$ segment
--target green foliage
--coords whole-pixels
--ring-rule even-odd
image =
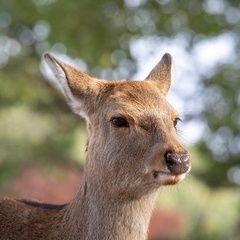
[[[52,89],[40,74],[39,65],[41,54],[46,51],[54,51],[70,55],[81,62],[93,76],[101,77],[108,72],[109,77],[128,78],[137,70],[130,47],[135,39],[160,38],[168,41],[180,35],[185,41],[184,49],[189,56],[189,63],[193,67],[198,64],[195,60],[194,49],[200,43],[211,38],[228,34],[232,40],[233,55],[225,64],[217,65],[209,72],[196,67],[194,76],[199,78],[199,91],[195,96],[186,97],[185,101],[201,106],[198,112],[194,107],[186,118],[198,119],[205,124],[205,131],[202,137],[194,147],[192,156],[193,162],[193,175],[205,183],[201,183],[194,178],[190,178],[178,193],[170,193],[165,202],[172,206],[178,205],[183,206],[188,218],[189,228],[184,239],[236,239],[240,222],[239,213],[239,195],[234,188],[239,181],[240,163],[240,109],[239,81],[240,47],[239,29],[240,23],[240,2],[233,0],[206,0],[202,1],[172,0],[136,0],[132,1],[100,0],[94,1],[80,0],[0,0],[0,181],[6,180],[15,173],[17,168],[27,161],[50,163],[70,161],[84,162],[84,147],[86,140],[86,134],[79,119],[71,114],[59,93]],[[164,193],[160,200],[164,202]]]
[[[239,233],[239,217],[238,210],[240,206],[240,193],[230,188],[223,188],[219,190],[212,191],[209,187],[197,180],[191,177],[182,184],[174,188],[167,188],[162,190],[159,199],[159,206],[166,209],[177,210],[177,212],[181,212],[186,222],[187,229],[185,229],[185,233],[182,239],[209,239],[213,240],[234,239],[238,239]]]

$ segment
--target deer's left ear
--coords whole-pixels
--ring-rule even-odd
[[[155,82],[164,95],[166,95],[169,90],[171,83],[171,71],[172,59],[170,54],[166,53],[164,55],[158,64],[155,66],[146,79],[147,80]]]

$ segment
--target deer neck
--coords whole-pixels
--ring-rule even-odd
[[[64,215],[65,233],[67,233],[67,239],[81,239],[88,240],[97,239],[101,240],[105,239],[122,240],[145,240],[147,237],[147,232],[150,219],[156,195],[156,193],[148,194],[136,200],[115,200],[108,197],[99,189],[94,188],[89,182],[84,179],[83,180],[80,190],[76,196],[68,206]],[[66,229],[66,224],[67,226],[67,232]]]

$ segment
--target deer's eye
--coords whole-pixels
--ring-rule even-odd
[[[129,123],[128,122],[125,118],[121,117],[112,117],[111,120],[111,124],[112,122],[113,126],[118,128],[125,127],[129,127]]]
[[[177,125],[179,121],[180,121],[182,120],[178,117],[174,119],[173,124],[176,129],[176,127]]]

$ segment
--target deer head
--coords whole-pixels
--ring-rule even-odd
[[[124,198],[138,198],[146,194],[154,191],[163,185],[175,184],[182,180],[190,169],[190,159],[188,153],[179,141],[177,137],[176,129],[179,118],[178,114],[170,104],[166,101],[166,95],[170,87],[171,81],[171,56],[166,53],[144,81],[123,80],[115,81],[111,81],[96,79],[67,64],[63,63],[49,54],[45,54],[45,59],[55,75],[56,79],[59,84],[66,99],[73,112],[85,118],[89,133],[87,156],[87,161],[85,169],[85,177],[88,182],[100,189],[104,194]]]

